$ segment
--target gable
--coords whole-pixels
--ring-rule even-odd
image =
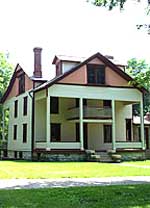
[[[102,61],[98,58],[95,58],[89,61],[89,62],[84,64],[84,65],[80,67],[76,70],[71,73],[63,78],[59,81],[57,82],[61,83],[76,84],[88,84],[87,75],[87,64],[88,64],[105,65],[105,85],[116,86],[129,86],[128,83],[128,81],[110,67],[108,66]],[[94,71],[94,68],[93,69]]]
[[[18,77],[22,74],[24,74],[25,82],[25,91],[27,91],[33,88],[33,82],[27,75],[19,65],[17,65],[15,70],[11,79],[8,87],[2,99],[2,102],[6,102],[4,101],[11,99],[13,97],[15,97],[19,95],[19,81]]]

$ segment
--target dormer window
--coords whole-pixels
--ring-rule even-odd
[[[105,84],[105,67],[104,65],[88,64],[87,67],[87,80],[88,84]]]
[[[18,77],[19,81],[19,94],[26,92],[25,91],[25,74],[24,73],[22,74]]]

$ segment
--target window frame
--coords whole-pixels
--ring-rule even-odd
[[[23,99],[23,115],[26,116],[28,111],[28,96],[25,96]]]
[[[104,139],[104,143],[112,143],[112,125],[110,124],[104,124],[103,127],[103,133]],[[107,134],[109,133],[108,128],[108,127],[110,128],[110,135],[109,139]]]
[[[59,123],[51,123],[50,127],[51,129],[51,141],[54,142],[60,142],[61,140],[61,124]],[[55,130],[57,133],[55,133],[59,135],[52,135]]]
[[[18,83],[19,81],[18,86],[18,94],[21,94],[25,92],[25,73],[23,73],[19,75],[18,78]]]
[[[111,108],[112,106],[112,101],[110,100],[103,100],[103,108]]]
[[[14,158],[17,159],[18,153],[17,151],[14,151]]]
[[[13,127],[13,140],[15,140],[16,142],[17,138],[17,126],[16,123]]]
[[[27,123],[24,123],[23,126],[23,132],[22,130],[23,134],[22,137],[23,141],[22,139],[23,143],[27,143]]]
[[[87,64],[87,83],[90,84],[100,85],[104,85],[106,81],[105,70],[105,65],[99,64],[100,65],[96,64]],[[93,81],[89,80],[92,79],[90,76],[94,76],[93,77]],[[99,73],[101,72],[101,75],[100,77]],[[103,76],[104,76],[104,79],[101,79],[103,78],[101,76]],[[91,72],[91,75],[90,74]]]
[[[80,124],[79,123],[75,123],[76,135],[76,142],[80,142]]]
[[[14,118],[17,118],[18,116],[18,100],[15,100],[14,103]]]
[[[59,97],[52,97],[51,95],[50,100],[50,113],[53,114],[59,114]]]

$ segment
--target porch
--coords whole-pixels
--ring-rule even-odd
[[[62,96],[56,96],[48,94],[48,95],[37,97],[35,100],[35,126],[34,149],[42,149],[47,151],[54,150],[80,150],[93,149],[97,151],[104,151],[122,149],[143,149],[145,148],[143,132],[143,124],[142,120],[143,114],[143,106],[142,102],[137,101],[128,99],[127,97],[122,100],[118,100],[110,99],[106,96],[107,99],[79,97]],[[141,137],[138,141],[134,141],[133,133],[132,116],[132,103],[139,103],[141,107]]]

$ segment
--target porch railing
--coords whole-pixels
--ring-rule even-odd
[[[108,119],[112,118],[112,110],[111,108],[107,108],[93,107],[84,106],[83,109],[83,117],[84,119],[88,118],[93,119]],[[70,108],[72,109],[68,109],[67,116],[66,114],[67,119],[78,119],[79,117],[79,108]]]
[[[45,142],[36,142],[35,144],[35,148],[44,149],[48,148],[53,149],[63,149],[61,150],[66,149],[80,149],[80,142],[49,142],[49,144],[48,144]]]
[[[135,148],[139,149],[137,148],[142,148],[142,143],[140,142],[130,141],[132,142],[120,141],[116,141],[116,148],[120,148],[131,149],[137,149]]]

